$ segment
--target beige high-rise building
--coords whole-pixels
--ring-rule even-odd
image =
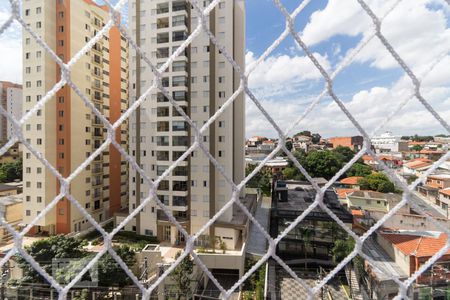
[[[23,131],[26,138],[64,177],[68,176],[79,166],[105,141],[107,133],[101,122],[83,102],[76,92],[66,85],[24,125]],[[98,5],[91,0],[33,0],[23,2],[23,17],[33,31],[37,33],[62,60],[66,63],[102,28],[109,18],[108,7]],[[114,122],[128,106],[128,44],[115,27],[91,48],[71,69],[71,80],[110,121]],[[116,149],[110,146],[72,180],[70,191],[74,198],[98,221],[105,221],[127,204],[128,192],[128,166]],[[28,32],[23,31],[23,105],[24,113],[32,108],[60,79],[60,68]],[[24,223],[28,224],[41,211],[60,193],[59,183],[53,174],[28,150],[24,149],[23,159],[24,169],[23,190],[24,198]],[[92,226],[75,206],[64,198],[43,218],[37,224],[33,232],[45,231],[51,234],[77,232]],[[116,139],[127,149],[128,124],[126,121],[116,132]]]
[[[170,94],[200,128],[238,88],[240,79],[230,64],[210,40],[205,32],[194,39],[188,48],[172,63],[164,74],[162,82]],[[177,220],[191,233],[197,232],[232,196],[231,188],[201,150],[196,150],[159,184],[158,196],[170,209]],[[130,148],[132,153],[152,179],[156,179],[187,150],[194,141],[194,132],[160,91],[153,90],[141,107],[140,111],[131,117]],[[198,24],[198,16],[189,3],[182,0],[132,1],[129,5],[130,33],[153,63],[159,67],[183,43]],[[203,139],[209,150],[230,177],[236,182],[240,182],[244,176],[244,97],[242,93],[217,119],[204,134]],[[230,1],[221,1],[209,16],[210,27],[220,43],[244,70],[245,9],[243,0]],[[153,201],[136,218],[130,226],[140,234],[157,236],[159,240],[176,244],[184,242],[184,238]],[[219,237],[226,243],[228,248],[235,248],[243,236],[240,227],[233,224],[233,209],[229,209],[218,221],[201,235],[198,244],[205,245],[209,243],[212,236]],[[150,68],[143,60],[137,59],[135,51],[131,50],[130,96],[132,102],[151,86],[154,77]],[[149,196],[149,187],[131,170],[130,175],[130,211]],[[199,1],[206,7],[210,1]]]
[[[0,104],[7,112],[13,116],[18,120],[22,117],[22,85],[4,81],[0,81]],[[2,115],[0,117],[0,141],[6,142],[8,140],[12,137],[13,127],[10,121],[6,120],[8,119]]]

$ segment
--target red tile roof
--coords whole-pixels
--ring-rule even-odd
[[[443,193],[442,194],[450,196],[450,188],[446,188],[448,189],[443,189],[439,190],[439,193]]]
[[[357,190],[353,189],[347,189],[341,188],[343,189],[336,189],[336,193],[338,196],[338,198],[346,198],[346,195],[351,193]]]
[[[364,215],[363,211],[361,210],[351,210],[351,214],[354,216],[359,217],[363,217]]]
[[[351,185],[355,185],[359,183],[357,182],[364,177],[355,176],[351,176],[353,177],[348,177],[340,180],[340,183],[345,184]]]
[[[380,234],[391,243],[404,254],[407,255],[419,257],[430,257],[433,255],[445,246],[447,241],[447,235],[441,232],[438,238],[428,236],[424,236],[408,234],[394,233],[389,233],[381,232]],[[450,250],[445,254],[450,255]]]

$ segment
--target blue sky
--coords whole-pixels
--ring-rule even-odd
[[[444,57],[423,82],[423,92],[425,97],[446,120],[450,120],[450,59],[448,55],[450,46],[450,7],[442,0],[401,1],[383,22],[382,31],[400,55],[419,77],[439,57]],[[355,59],[334,81],[334,90],[358,121],[370,132],[405,98],[410,94],[411,86],[403,71],[377,39],[373,39]],[[251,90],[283,130],[291,126],[324,87],[324,81],[312,63],[298,47],[292,37],[288,36],[251,74],[249,80]],[[373,30],[371,21],[355,0],[315,0],[308,4],[295,20],[296,29],[315,56],[328,72],[332,72],[348,52]],[[275,39],[283,32],[285,25],[284,18],[272,0],[246,0],[246,33],[247,65],[256,60]],[[325,97],[306,119],[296,126],[293,131],[308,129],[319,132],[325,136],[344,135],[357,133],[346,117],[329,98]],[[445,132],[430,116],[416,99],[412,99],[383,130],[390,130],[397,134],[435,134]],[[20,27],[16,24],[0,37],[0,80],[21,81],[21,53]],[[246,119],[247,136],[258,135],[275,136],[275,132],[252,103],[247,100]],[[377,15],[381,16],[389,10],[394,0],[369,0],[368,3]],[[0,0],[0,23],[9,15],[8,1]],[[302,2],[297,0],[282,0],[288,11],[292,11]]]

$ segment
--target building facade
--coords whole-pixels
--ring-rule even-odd
[[[13,116],[18,120],[22,117],[22,85],[4,81],[0,81],[0,104],[7,112]],[[7,120],[7,118],[2,115],[0,117],[0,141],[6,141],[12,137],[13,128],[11,122]]]
[[[408,151],[408,142],[403,140],[402,141],[400,136],[395,136],[390,132],[388,131],[380,135],[372,137],[371,142],[373,147],[377,153],[382,153],[399,152]]]
[[[165,72],[161,83],[199,128],[217,111],[239,86],[239,77],[218,49],[210,40],[206,33],[200,33]],[[160,90],[152,90],[145,101],[131,119],[132,128],[130,132],[131,152],[151,179],[156,179],[185,152],[194,141],[194,132]],[[168,206],[174,216],[189,233],[197,232],[231,197],[231,190],[223,177],[209,161],[207,157],[201,150],[197,149],[159,184],[157,195]],[[157,0],[153,1],[130,1],[129,8],[130,29],[133,37],[154,64],[159,67],[166,61],[187,38],[197,25],[200,19],[187,1]],[[207,129],[202,138],[206,146],[228,175],[236,182],[240,182],[244,176],[244,98],[242,94]],[[234,1],[221,1],[209,16],[209,23],[212,32],[240,66],[244,69],[244,0]],[[184,238],[155,203],[151,202],[136,218],[133,229],[142,234],[158,236],[158,240],[181,244]],[[130,92],[132,100],[137,98],[150,88],[154,77],[151,68],[131,50],[131,61]],[[130,175],[130,212],[149,196],[149,187],[133,171]],[[236,239],[237,232],[232,230],[225,234],[212,225],[199,239],[200,244],[207,243],[212,236],[219,236],[224,239]],[[231,208],[218,220],[226,223],[232,221],[233,213]],[[210,1],[202,1],[203,6]]]
[[[66,85],[29,120],[24,129],[25,138],[36,149],[66,178],[77,169],[106,139],[106,129],[90,108],[86,106],[75,91]],[[128,56],[127,43],[115,27],[104,36],[71,67],[71,80],[80,90],[110,122],[114,122],[128,106]],[[53,50],[66,63],[102,28],[109,18],[107,6],[100,6],[90,0],[73,1],[69,0],[59,1],[23,1],[23,17],[30,26]],[[115,212],[127,204],[128,188],[127,184],[128,176],[127,165],[116,149],[110,146],[93,160],[85,169],[72,180],[70,194],[98,221],[105,221]],[[23,35],[23,78],[24,84],[23,107],[24,113],[31,109],[61,78],[59,67],[25,29]],[[59,183],[55,176],[27,150],[23,152],[24,178],[24,224],[30,223],[60,192]],[[92,226],[75,206],[63,197],[53,209],[40,219],[33,231],[37,232],[41,231],[51,234],[67,233],[86,229]],[[128,124],[124,122],[116,131],[116,139],[127,149]]]
[[[364,141],[362,136],[351,136],[349,137],[333,137],[328,139],[328,140],[333,146],[333,148],[337,148],[339,146],[348,147],[353,150],[358,151],[363,147],[363,145]]]

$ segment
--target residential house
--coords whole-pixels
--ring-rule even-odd
[[[450,186],[450,174],[445,173],[447,174],[433,174],[428,176],[426,181],[425,184],[421,185],[417,187],[417,191],[429,200],[433,202],[434,204],[439,197],[439,190],[442,189],[449,188]]]
[[[7,223],[15,229],[19,231],[20,227],[23,217],[23,194],[11,194],[13,195],[1,196],[0,199],[0,218],[4,218]],[[5,227],[1,226],[0,233],[0,244],[4,244],[12,240],[12,235]]]
[[[310,147],[312,144],[312,137],[303,135],[297,135],[292,138],[293,148],[295,150],[302,150],[309,153]]]
[[[432,165],[433,164],[431,160],[424,158],[418,158],[409,161],[403,164],[403,166],[402,170],[403,176],[413,176],[413,175],[418,177],[422,175],[425,171],[429,169]]]
[[[328,139],[328,140],[332,145],[333,149],[339,146],[349,147],[351,149],[356,151],[360,150],[363,146],[364,141],[362,136],[351,136],[347,137],[333,137]]]
[[[378,157],[385,165],[392,169],[396,169],[401,167],[403,163],[402,160],[401,156],[389,155],[383,154],[379,154]],[[371,168],[378,171],[383,169],[382,168],[376,160],[370,155],[363,155],[362,159],[364,163],[365,164],[373,167]]]
[[[390,193],[384,193],[373,191],[363,191],[359,190],[349,194],[347,194],[347,204],[349,208],[357,208],[362,209],[368,211],[381,211],[385,213],[389,212],[393,208],[400,202],[402,198],[401,195]],[[410,213],[410,209],[408,205],[404,205],[398,212]]]
[[[344,178],[339,181],[339,184],[341,187],[350,189],[359,190],[360,188],[358,181],[362,179],[364,177],[356,176],[352,176],[350,177]]]
[[[450,188],[447,188],[439,190],[439,196],[437,200],[436,199],[436,204],[442,208],[446,214],[447,218],[449,218],[450,216]]]
[[[445,233],[434,231],[413,231],[405,230],[387,231],[378,231],[377,238],[377,242],[389,255],[396,263],[408,276],[412,275],[435,254],[446,245],[448,237]],[[414,299],[418,299],[418,294],[421,288],[431,286],[435,288],[439,288],[446,289],[450,280],[450,249],[444,255],[440,257],[432,267],[421,274],[414,283],[415,287],[415,295]],[[432,297],[434,300],[437,295],[433,294]]]

